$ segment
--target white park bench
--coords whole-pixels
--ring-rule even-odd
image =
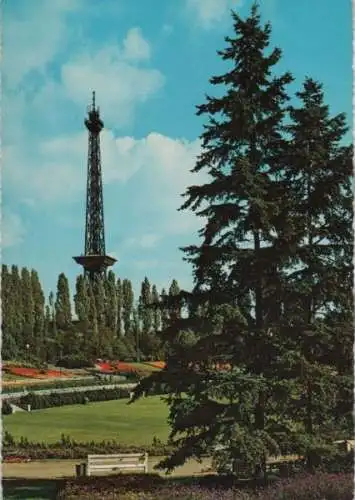
[[[148,472],[148,453],[139,453],[137,454],[123,454],[101,455],[88,455],[86,473],[89,476],[96,472],[105,472],[128,471],[132,470],[139,471]]]

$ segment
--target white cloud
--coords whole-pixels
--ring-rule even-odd
[[[140,28],[135,27],[129,30],[126,37],[123,42],[124,53],[124,57],[129,60],[142,60],[149,59],[151,54],[151,49],[149,44],[143,37]]]
[[[3,32],[4,48],[3,71],[4,79],[10,89],[16,87],[31,70],[43,72],[46,66],[60,50],[62,50],[68,38],[68,25],[66,21],[66,15],[80,7],[81,0],[37,0],[33,2],[21,2],[21,9],[14,9],[14,15],[9,6],[4,6],[3,18],[4,34]]]
[[[115,46],[107,46],[93,54],[80,54],[62,66],[61,75],[64,92],[70,99],[84,109],[87,105],[91,90],[96,90],[98,103],[104,114],[104,118],[109,125],[116,127],[130,122],[137,105],[146,101],[164,85],[165,79],[159,70],[152,68],[140,67],[125,58],[125,52]],[[131,58],[133,48],[131,48]]]
[[[214,24],[221,21],[231,9],[238,7],[242,4],[242,0],[186,0],[186,5],[192,19],[197,19],[197,21],[203,28],[207,29],[212,28]]]
[[[25,228],[21,219],[18,215],[7,210],[4,210],[2,217],[1,240],[1,246],[4,248],[12,247],[20,244],[23,240],[26,233]]]
[[[199,183],[207,178],[202,174],[190,174],[200,150],[199,140],[191,141],[171,138],[157,133],[152,133],[141,139],[130,137],[114,137],[111,131],[104,130],[102,136],[102,163],[104,184],[133,182],[139,193],[134,205],[144,214],[148,209],[152,215],[153,226],[141,233],[136,242],[142,248],[151,248],[156,244],[160,235],[181,234],[195,229],[201,225],[200,219],[188,212],[176,212],[182,202],[181,195],[189,185]],[[41,204],[66,204],[78,199],[85,190],[86,182],[87,135],[84,131],[79,134],[67,137],[61,137],[46,141],[39,145],[35,154],[12,147],[4,148],[4,165],[3,170],[4,184],[21,199],[30,199]]]

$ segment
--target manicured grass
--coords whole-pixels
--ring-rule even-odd
[[[150,372],[160,371],[160,369],[150,365],[143,363],[139,363],[133,362],[128,364],[133,365],[135,369],[143,371]]]
[[[23,377],[16,375],[14,375],[10,373],[3,372],[2,375],[2,381],[9,381],[20,380],[25,382],[25,381],[29,379],[27,377]]]
[[[168,410],[166,404],[157,396],[142,399],[131,405],[127,405],[128,399],[94,403],[90,403],[86,405],[73,405],[34,411],[30,413],[19,412],[12,415],[3,416],[3,431],[9,431],[17,440],[22,436],[26,437],[31,441],[52,443],[59,440],[62,433],[80,442],[110,440],[114,440],[123,444],[140,445],[150,445],[154,436],[165,443],[170,429],[167,422]]]

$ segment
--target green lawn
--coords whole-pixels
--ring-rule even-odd
[[[169,429],[167,421],[168,409],[165,403],[158,397],[147,397],[142,399],[131,405],[127,405],[127,399],[95,403],[90,403],[86,405],[73,405],[34,411],[30,413],[17,413],[3,417],[3,431],[9,431],[15,438],[26,437],[31,441],[42,442],[54,442],[59,440],[62,433],[80,442],[109,440],[113,439],[123,444],[140,445],[150,445],[154,436],[164,442],[167,440]]]

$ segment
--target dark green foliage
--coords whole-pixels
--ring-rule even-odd
[[[80,354],[75,354],[77,355],[70,354],[58,360],[57,365],[58,366],[63,367],[69,369],[73,369],[90,368],[94,366],[92,362],[82,353]]]
[[[169,315],[167,303],[167,298],[168,296],[165,289],[163,287],[161,294],[161,318],[162,328],[164,331],[167,327],[169,323]]]
[[[208,114],[209,121],[202,136],[203,150],[193,171],[206,170],[211,181],[207,184],[188,188],[184,207],[207,217],[207,224],[201,232],[202,245],[184,249],[194,269],[195,287],[192,294],[180,293],[176,283],[172,284],[169,296],[170,327],[166,331],[170,345],[167,371],[151,377],[164,381],[169,387],[170,420],[172,425],[171,437],[178,450],[161,465],[170,469],[184,462],[187,458],[213,452],[216,443],[226,444],[230,458],[240,458],[251,464],[264,463],[266,454],[277,454],[278,447],[270,428],[272,421],[267,418],[273,392],[280,382],[277,377],[277,358],[281,353],[277,341],[266,333],[275,319],[275,310],[269,311],[268,303],[277,289],[278,281],[275,272],[283,257],[274,245],[272,228],[279,227],[276,193],[280,184],[275,180],[277,163],[284,149],[283,138],[286,95],[285,87],[292,79],[290,75],[272,76],[272,70],[281,57],[280,49],[269,49],[270,27],[261,25],[256,6],[246,21],[233,13],[235,36],[226,38],[228,48],[218,54],[234,65],[227,74],[210,79],[213,85],[222,85],[226,92],[222,98],[207,97],[207,103],[198,107],[198,114]],[[190,334],[190,341],[182,344],[178,341],[183,333]],[[181,318],[181,310],[184,305],[190,312],[190,318]],[[227,365],[223,370],[216,369],[218,364]]]
[[[76,292],[74,296],[75,312],[80,322],[84,323],[88,323],[89,310],[90,306],[89,302],[88,283],[83,275],[78,275],[76,281]]]
[[[89,498],[95,500],[107,500],[111,498],[117,498],[137,500],[201,500],[317,500],[353,500],[353,479],[351,474],[320,474],[316,476],[309,476],[305,475],[289,480],[273,481],[266,487],[254,482],[238,482],[234,478],[212,475],[193,477],[163,477],[151,474],[120,474],[115,476],[71,478],[62,483],[58,499],[75,498]]]
[[[44,344],[45,330],[45,299],[41,284],[39,279],[38,274],[33,268],[31,271],[31,286],[33,302],[33,306],[34,324],[33,328],[34,340],[34,347],[37,358],[43,360],[46,358],[46,353]]]
[[[153,439],[152,445],[148,446],[140,445],[139,446],[122,444],[114,440],[98,442],[78,442],[68,436],[62,435],[61,439],[54,443],[32,442],[23,436],[17,441],[10,433],[5,433],[4,445],[2,457],[6,460],[12,456],[27,458],[34,460],[53,459],[76,459],[81,458],[86,459],[88,454],[103,454],[126,453],[142,453],[146,452],[151,456],[161,456],[170,451],[169,446],[165,444]]]
[[[106,323],[106,317],[105,319],[106,311],[106,300],[104,282],[102,279],[97,279],[92,286],[93,290],[93,294],[95,299],[96,311],[98,325],[99,331]]]
[[[124,279],[122,283],[122,317],[124,329],[124,333],[127,334],[129,333],[131,329],[133,309],[134,297],[131,280]]]
[[[116,285],[117,309],[117,325],[116,329],[118,337],[122,335],[122,285],[120,277],[119,279],[118,277]]]
[[[11,299],[11,305],[9,304],[10,311],[11,317],[11,326],[15,341],[20,348],[24,348],[26,341],[25,336],[22,334],[24,326],[24,310],[22,301],[23,297],[21,290],[22,286],[21,279],[19,273],[18,266],[12,264],[11,268],[11,272],[9,278],[9,303]]]
[[[104,283],[105,288],[106,306],[105,316],[106,320],[106,325],[112,333],[116,333],[117,329],[118,305],[117,294],[116,279],[115,274],[110,269]]]
[[[71,324],[72,320],[70,295],[69,286],[68,280],[64,273],[61,273],[58,278],[57,287],[55,306],[55,319],[58,330],[66,330]]]
[[[286,167],[284,173],[288,188],[284,205],[286,211],[286,224],[292,234],[292,245],[289,250],[289,265],[287,269],[287,281],[283,290],[284,311],[287,318],[287,333],[289,345],[298,355],[294,366],[298,373],[297,379],[299,398],[289,403],[288,412],[292,419],[303,423],[303,429],[311,444],[318,435],[317,442],[329,429],[340,430],[339,421],[348,415],[352,406],[352,368],[352,348],[352,322],[350,310],[352,310],[352,195],[351,191],[352,155],[351,148],[341,145],[347,129],[344,115],[330,116],[328,107],[324,102],[323,86],[307,77],[301,91],[296,94],[299,100],[299,107],[293,106],[290,111],[291,123],[288,127],[290,138]],[[309,466],[311,467],[312,445],[309,449]],[[343,361],[339,364],[339,354],[343,356]]]
[[[115,388],[113,389],[99,389],[84,391],[75,391],[68,393],[52,393],[48,395],[42,395],[34,393],[30,393],[27,395],[20,398],[18,402],[19,406],[27,407],[27,405],[31,405],[31,410],[78,404],[84,404],[86,400],[87,402],[109,401],[115,399],[129,398],[129,389],[121,388]]]
[[[137,395],[156,383],[165,383],[169,393],[171,438],[177,450],[160,465],[171,470],[189,457],[214,452],[216,444],[225,445],[218,461],[242,460],[252,467],[259,464],[264,473],[266,456],[279,453],[279,446],[293,440],[293,445],[307,455],[309,467],[313,468],[312,459],[336,435],[349,431],[352,383],[350,377],[352,360],[350,327],[352,258],[351,215],[351,150],[340,145],[346,130],[344,115],[330,118],[320,86],[310,79],[306,79],[303,91],[296,96],[301,100],[299,108],[287,107],[287,86],[292,80],[291,74],[276,75],[274,67],[281,57],[281,50],[269,48],[270,25],[261,26],[258,8],[254,5],[246,21],[233,12],[234,36],[226,38],[227,48],[218,54],[231,66],[226,74],[211,78],[212,85],[222,85],[224,94],[217,98],[207,96],[207,102],[198,107],[198,114],[209,117],[201,137],[203,148],[193,172],[205,172],[206,184],[188,187],[183,208],[205,217],[206,223],[200,232],[201,244],[185,248],[186,259],[193,265],[194,285],[192,292],[170,293],[167,299],[169,318],[164,321],[164,337],[168,345],[167,369],[140,384]],[[340,367],[339,353],[345,356],[345,370]],[[189,311],[189,317],[182,317],[181,309]]]
[[[94,358],[98,356],[99,350],[99,330],[97,313],[96,306],[96,302],[93,288],[90,282],[88,284],[89,311],[88,319],[89,321],[89,328],[84,340],[85,344],[84,348],[89,358]]]
[[[107,385],[107,381],[103,380],[99,377],[93,376],[88,376],[82,379],[74,379],[54,381],[50,381],[36,384],[36,391],[43,390],[47,390],[65,388],[70,388],[90,386],[98,385],[106,383]],[[24,392],[24,386],[15,385],[15,386],[8,385],[2,388],[3,393],[9,393]],[[58,366],[62,366],[64,367],[62,363]]]
[[[23,344],[23,339],[20,338],[19,333],[16,328],[15,307],[15,301],[18,291],[14,288],[12,278],[13,278],[11,273],[6,265],[2,265],[1,278],[2,304],[2,357],[5,359],[15,359],[18,354],[18,350]]]
[[[160,302],[160,298],[157,289],[156,285],[153,285],[152,290],[152,294],[153,316],[153,329],[156,333],[160,331],[161,331],[162,326],[161,321],[161,315],[162,317],[161,309],[159,306]]]
[[[139,298],[139,317],[141,322],[142,328],[142,334],[149,334],[151,330],[153,322],[153,309],[151,308],[152,300],[152,296],[150,283],[147,277],[145,277],[142,283],[141,288],[141,294]]]
[[[7,400],[3,400],[1,405],[1,409],[2,415],[7,415],[12,414],[12,409],[10,404]]]
[[[135,352],[135,359],[139,362],[141,359],[141,352],[142,336],[139,307],[133,307],[132,320],[129,332],[125,334],[126,345],[131,345]]]
[[[34,335],[34,324],[35,320],[34,315],[34,301],[32,289],[31,276],[30,271],[26,268],[22,268],[21,272],[20,287],[21,301],[22,305],[23,317],[23,336],[25,345],[29,345],[32,353],[34,353],[36,348],[36,343]]]

